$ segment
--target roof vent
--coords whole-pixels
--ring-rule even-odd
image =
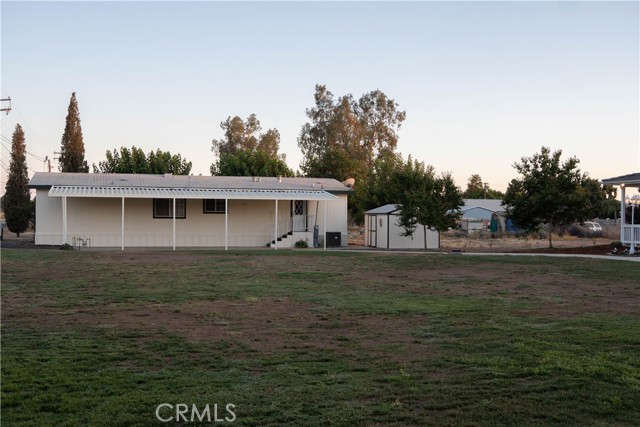
[[[171,173],[164,173],[164,177],[166,178],[167,177],[172,177],[173,174]]]
[[[281,184],[282,180],[282,176],[278,176],[277,178],[278,182],[280,182]]]

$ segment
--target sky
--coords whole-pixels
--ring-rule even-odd
[[[434,166],[437,172],[450,172],[463,190],[471,174],[478,174],[494,189],[505,191],[510,180],[519,176],[512,164],[546,146],[580,159],[580,169],[597,180],[640,171],[640,2],[528,2],[64,2],[1,2],[1,96],[12,98],[12,111],[0,118],[2,141],[1,191],[4,192],[12,134],[18,122],[25,129],[29,173],[46,170],[43,159],[59,151],[71,92],[77,93],[88,165],[104,160],[106,150],[135,145],[146,152],[160,148],[193,162],[192,173],[207,175],[214,159],[210,141],[224,136],[219,124],[229,116],[256,114],[264,130],[275,127],[281,133],[281,148],[291,169],[298,170],[302,155],[296,142],[302,126],[308,121],[304,110],[313,107],[314,85],[323,83],[336,96],[351,94],[356,98],[379,88],[408,115],[400,130],[398,151]]]

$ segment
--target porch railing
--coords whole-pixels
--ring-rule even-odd
[[[637,225],[624,225],[622,228],[622,243],[629,244],[633,241],[635,244],[640,246],[640,225],[636,224]]]

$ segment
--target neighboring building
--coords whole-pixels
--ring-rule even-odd
[[[468,231],[490,229],[493,221],[496,231],[505,229],[505,215],[506,209],[501,199],[463,199],[465,205],[460,209],[461,215],[461,227]]]
[[[308,239],[310,246],[314,240],[314,228],[318,228],[320,244],[347,246],[347,196],[354,191],[333,179],[311,178],[240,177],[122,174],[49,173],[35,173],[28,186],[36,191],[36,223],[35,244],[40,245],[82,244],[98,247],[203,247],[292,247],[297,240]],[[325,240],[326,233],[331,233],[331,242]]]
[[[401,205],[389,204],[365,212],[365,245],[371,247],[389,249],[439,249],[440,245],[439,233],[423,226],[418,226],[412,236],[403,236],[404,229],[398,225],[398,221],[401,209]],[[426,246],[425,243],[425,230],[426,232]]]
[[[605,179],[601,180],[603,184],[617,186],[621,189],[621,202],[620,241],[626,245],[632,245],[632,252],[634,252],[633,246],[640,244],[640,207],[638,204],[638,198],[635,199],[626,197],[626,189],[630,187],[636,187],[640,191],[640,172],[631,174]]]

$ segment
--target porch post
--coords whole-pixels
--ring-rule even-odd
[[[228,250],[228,199],[225,199],[225,251]]]
[[[626,214],[625,197],[625,185],[623,184],[620,186],[621,190],[621,209],[620,220],[621,218],[620,225],[620,240],[623,244],[624,242],[624,236],[625,218]]]
[[[125,199],[126,198],[122,197],[121,204],[121,250],[125,251],[124,250],[124,225],[125,205]]]
[[[172,225],[173,229],[172,234],[173,248],[174,252],[176,248],[176,201],[175,196],[172,200],[173,204],[173,210]]]
[[[62,243],[63,245],[68,242],[67,241],[67,197],[63,195],[62,199],[63,205],[62,204],[63,224],[63,239]]]
[[[326,209],[327,200],[323,200],[323,231],[324,235],[323,242],[323,250],[326,250],[326,246],[327,244],[326,240],[327,236],[326,225],[327,220]]]
[[[278,243],[277,244],[278,241],[277,236],[278,236],[277,232],[278,212],[278,201],[276,198],[275,203],[275,211],[274,230],[274,247],[277,251]]]

